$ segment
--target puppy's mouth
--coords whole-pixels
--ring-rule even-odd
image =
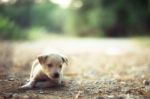
[[[52,77],[52,80],[57,81],[59,80],[59,76],[58,78]]]

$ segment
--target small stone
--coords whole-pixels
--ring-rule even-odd
[[[42,91],[38,92],[41,94],[44,94],[44,92]]]
[[[114,97],[114,95],[109,95],[108,97],[109,99],[113,99]]]
[[[94,99],[105,99],[105,98],[101,96],[98,96]]]
[[[18,97],[20,96],[16,93],[11,96],[15,98]]]
[[[125,85],[127,83],[125,82],[124,83],[123,81],[119,83]]]
[[[9,78],[9,81],[14,81],[16,79],[12,78]]]
[[[143,84],[146,85],[150,85],[150,81],[148,80],[143,80]]]
[[[118,98],[116,99],[125,99],[125,97],[123,96],[118,96]]]
[[[29,99],[30,97],[27,95],[25,95],[21,98],[25,99]]]
[[[99,81],[95,81],[94,84],[100,84],[100,82]]]

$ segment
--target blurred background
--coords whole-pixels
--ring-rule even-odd
[[[0,0],[0,39],[7,40],[30,40],[42,38],[46,38],[50,36],[79,37],[97,37],[95,38],[104,37],[123,37],[146,36],[150,36],[150,0],[93,0],[38,0]]]

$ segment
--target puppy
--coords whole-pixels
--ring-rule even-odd
[[[38,56],[38,58],[34,61],[31,69],[30,78],[28,83],[20,87],[23,89],[32,89],[34,87],[40,88],[44,88],[54,86],[60,84],[61,84],[62,80],[63,73],[62,71],[62,67],[64,63],[68,64],[68,60],[67,57],[58,53],[51,53],[47,54]]]

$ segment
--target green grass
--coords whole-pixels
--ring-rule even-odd
[[[83,40],[98,40],[101,38],[97,37],[83,37],[74,36],[61,33],[57,33],[49,32],[44,29],[40,28],[39,29],[37,28],[34,28],[30,29],[27,31],[28,35],[28,40],[34,40],[32,41],[37,40],[44,40],[42,39],[47,40],[59,40],[57,39],[62,40],[68,40],[77,39],[75,40],[79,39],[81,40],[82,37],[82,39]]]
[[[27,31],[28,35],[28,39],[31,40],[37,40],[48,39],[49,40],[59,38],[64,38],[64,35],[63,34],[55,33],[50,32],[52,33],[48,33],[45,29],[39,28],[40,29],[36,28],[32,28],[34,29],[30,29]]]

